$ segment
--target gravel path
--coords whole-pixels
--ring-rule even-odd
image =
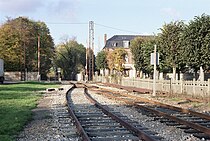
[[[39,103],[37,108],[33,110],[33,119],[17,137],[17,141],[69,141],[76,141],[78,140],[78,136],[76,133],[76,129],[74,125],[73,124],[72,120],[69,116],[67,112],[66,102],[65,95],[67,91],[71,86],[69,85],[64,85],[61,87],[65,89],[61,91],[55,91],[46,93],[45,95]]]

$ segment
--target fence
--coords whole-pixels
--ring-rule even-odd
[[[191,81],[177,80],[174,81],[170,80],[156,80],[156,90],[158,91],[170,93],[182,94],[186,94],[194,96],[205,97],[209,97],[210,95],[210,79],[207,80],[209,81],[202,81],[204,82],[198,81],[194,81],[196,80]],[[124,78],[117,77],[113,77],[95,76],[94,79],[94,81],[98,82],[109,83],[113,83],[125,86],[129,86],[143,88],[152,90],[153,88],[153,80],[149,79],[131,78],[122,77]]]
[[[5,80],[14,81],[20,81],[21,79],[21,72],[5,72],[4,74]],[[39,73],[35,72],[27,72],[26,75],[26,80],[31,81],[37,80],[37,74]]]

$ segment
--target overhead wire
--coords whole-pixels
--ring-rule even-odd
[[[95,25],[107,28],[114,30],[120,31],[123,32],[127,32],[135,34],[141,34],[138,32],[132,31],[118,28],[114,27],[101,24],[97,23],[94,22]],[[88,24],[90,23],[82,22],[74,22],[76,23],[72,22],[45,22],[48,24],[57,24],[57,25],[61,24],[65,24],[80,25]]]
[[[60,22],[45,22],[48,24],[76,24],[74,25],[83,24],[89,24],[87,23],[83,22],[85,23],[81,22],[80,24],[80,22],[76,23],[78,22],[73,23],[75,22],[70,23],[72,22],[62,22],[64,23]]]
[[[108,26],[101,24],[95,23],[95,25],[96,25],[107,28],[120,31],[125,32],[133,33],[136,34],[140,34],[140,33],[133,31],[122,29],[109,26]]]

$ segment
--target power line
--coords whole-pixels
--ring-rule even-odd
[[[141,34],[139,33],[134,31],[124,30],[126,29],[121,29],[113,27],[100,24],[96,23],[94,24],[100,26],[107,28],[120,31],[133,33],[137,34]]]
[[[75,23],[71,22],[73,23],[69,22],[45,22],[48,24],[54,24],[58,25],[65,24],[71,24],[74,25],[72,24],[78,25],[87,24],[89,23],[81,23],[83,22],[79,23],[81,22],[76,23],[78,22]]]
[[[48,24],[60,25],[64,24],[69,25],[67,24],[72,25],[87,25],[90,23],[82,22],[74,22],[76,23],[72,22],[45,22]],[[95,25],[107,28],[120,31],[125,32],[126,32],[137,34],[141,34],[137,32],[124,29],[122,29],[114,27],[101,24],[97,23],[94,23]]]

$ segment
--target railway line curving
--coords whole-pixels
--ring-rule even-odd
[[[126,90],[115,89],[115,91],[108,86],[106,90],[98,85],[86,85],[87,89],[85,89],[83,84],[78,84],[73,87],[68,83],[62,91],[57,91],[48,93],[45,98],[48,98],[42,103],[49,104],[50,114],[46,116],[42,111],[43,119],[35,121],[35,124],[29,124],[30,127],[25,129],[23,134],[20,135],[17,140],[21,141],[30,140],[73,140],[77,141],[84,140],[102,141],[113,140],[126,140],[124,141],[147,140],[176,141],[178,140],[183,141],[199,141],[203,139],[208,139],[208,136],[198,132],[189,126],[184,126],[176,121],[170,120],[163,116],[158,116],[157,114],[153,114],[142,108],[135,108],[134,103],[143,106],[147,105],[147,101],[140,101],[139,96],[137,99],[136,94],[129,97],[125,94]],[[172,115],[179,117],[178,112],[174,112],[167,109],[163,109],[159,107],[153,107],[156,103],[150,101],[151,102],[147,106],[156,110],[160,108],[161,112],[168,111]],[[204,124],[208,124],[208,122],[203,122],[193,117],[190,119],[194,119],[199,123]],[[187,111],[185,110],[185,115],[182,116],[183,120],[186,118]],[[193,137],[196,133],[200,134],[199,138]],[[127,104],[122,99],[129,101]],[[90,97],[91,101],[87,99],[88,95]],[[188,133],[184,133],[183,130],[188,131]],[[114,96],[119,98],[114,98],[110,96]],[[66,97],[69,100],[66,102]],[[70,116],[68,110],[71,114]],[[77,128],[74,126],[77,125]]]
[[[123,115],[118,112],[112,111],[114,110],[106,107],[108,106],[105,106],[99,103],[91,97],[88,93],[86,88],[76,87],[76,86],[70,90],[67,94],[67,95],[68,106],[69,112],[74,119],[78,130],[83,139],[88,141],[90,140],[101,141],[114,140],[137,141],[141,140],[150,141],[160,140],[161,138],[157,136],[155,136],[155,133],[142,126],[136,122],[131,120],[127,117]],[[80,97],[79,99],[77,98]]]

